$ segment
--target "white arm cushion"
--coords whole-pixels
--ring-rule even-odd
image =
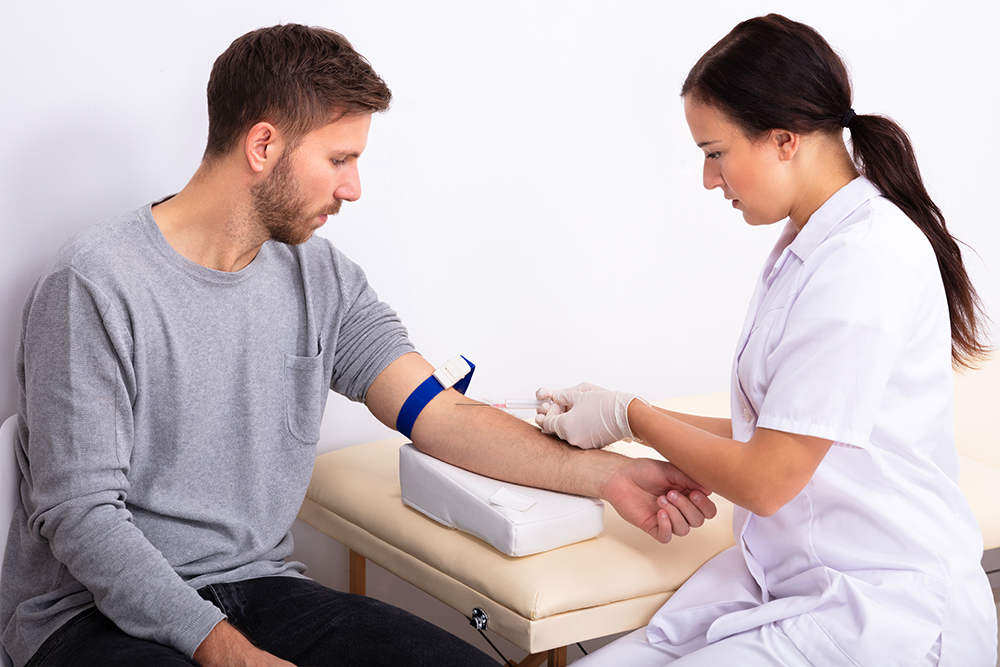
[[[531,555],[595,537],[603,531],[604,503],[598,500],[503,482],[467,471],[422,453],[411,444],[400,447],[399,473],[402,502],[444,525],[470,534],[490,544],[499,551],[511,556]]]

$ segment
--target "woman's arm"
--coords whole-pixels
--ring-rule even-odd
[[[731,419],[688,414],[668,410],[655,406],[651,406],[654,410],[676,420],[695,427],[717,436],[725,438],[732,438],[732,424]]]
[[[721,432],[709,430],[720,426],[717,419],[672,414],[668,411],[652,408],[640,400],[632,400],[628,406],[627,417],[633,436],[656,450],[700,483],[739,505],[761,516],[769,516],[781,508],[804,488],[833,444],[828,440],[762,428],[757,429],[753,437],[746,443],[731,440],[731,424]],[[700,423],[704,423],[710,428],[701,428]]]
[[[759,428],[747,443],[732,440],[731,426],[717,419],[680,414],[654,408],[630,394],[600,389],[581,391],[574,388],[553,393],[554,408],[536,418],[544,431],[553,433],[570,443],[582,447],[601,447],[624,438],[638,439],[655,449],[698,483],[758,515],[767,516],[776,512],[803,489],[832,445],[831,441],[768,429]]]

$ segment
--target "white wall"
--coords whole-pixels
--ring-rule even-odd
[[[825,2],[727,0],[720,2],[459,2],[178,0],[160,3],[113,0],[93,3],[7,0],[0,11],[0,117],[4,159],[0,161],[0,216],[7,241],[0,245],[0,304],[9,314],[0,324],[0,355],[13,359],[21,305],[36,275],[67,236],[103,217],[122,212],[181,188],[198,164],[206,133],[204,89],[212,62],[233,38],[255,27],[286,21],[324,25],[344,32],[390,84],[396,98],[390,113],[376,118],[361,168],[365,194],[321,231],[365,267],[379,294],[400,312],[418,348],[436,365],[461,352],[479,365],[470,395],[494,398],[528,396],[539,384],[562,385],[586,379],[657,398],[726,388],[731,355],[754,277],[778,229],[749,229],[719,194],[701,189],[701,151],[691,144],[677,93],[689,66],[740,19],[775,10],[814,25],[845,55],[853,71],[857,112],[891,114],[912,134],[929,189],[948,217],[953,232],[976,250],[967,259],[990,314],[1000,313],[1000,230],[991,193],[1000,181],[996,28],[1000,23],[1000,3],[963,0],[947,3],[852,0]],[[365,441],[389,433],[359,406],[332,396],[324,426],[324,450]],[[302,556],[337,579],[344,555],[299,526]],[[432,604],[386,578],[384,595],[422,611]],[[12,381],[0,385],[0,413],[14,411],[17,392]]]

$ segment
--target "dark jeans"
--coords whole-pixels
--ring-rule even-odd
[[[202,596],[216,605],[227,615],[229,622],[245,634],[256,646],[300,667],[344,667],[413,666],[496,667],[498,663],[470,645],[439,628],[404,611],[371,598],[334,591],[310,580],[286,577],[268,577],[229,584],[214,585],[198,590]],[[76,616],[47,640],[26,667],[165,667],[197,665],[193,660],[171,648],[127,635],[95,608]]]

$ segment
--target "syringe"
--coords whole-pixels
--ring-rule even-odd
[[[517,409],[524,410],[536,410],[547,401],[540,399],[533,399],[505,399],[501,401],[484,400],[480,403],[458,403],[455,405],[468,406],[485,406],[509,410],[513,410]]]

